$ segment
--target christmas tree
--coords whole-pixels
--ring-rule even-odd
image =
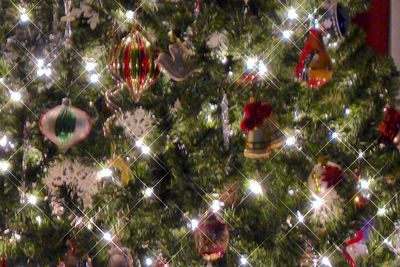
[[[2,266],[340,266],[398,266],[400,249],[397,178],[399,171],[398,132],[400,128],[400,115],[396,105],[396,70],[391,58],[377,55],[366,45],[364,32],[356,25],[350,25],[353,16],[368,9],[368,1],[276,0],[131,0],[127,1],[63,0],[18,1],[4,0],[0,2],[0,215],[0,253]]]

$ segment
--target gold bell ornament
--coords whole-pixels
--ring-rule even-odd
[[[248,158],[255,159],[268,158],[272,151],[284,145],[285,141],[285,138],[281,131],[278,129],[276,121],[271,117],[272,109],[269,103],[265,102],[256,102],[252,96],[249,103],[245,105],[244,109],[245,117],[241,124],[241,128],[247,135],[247,140],[246,147],[244,151],[244,156]]]

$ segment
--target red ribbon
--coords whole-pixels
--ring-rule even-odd
[[[246,133],[258,126],[261,126],[267,118],[271,115],[272,109],[272,108],[269,103],[265,102],[253,102],[255,103],[250,103],[245,105],[244,108],[245,118],[242,120],[241,125],[241,129]]]
[[[1,265],[2,263],[1,267],[7,267],[6,258],[6,256],[2,256],[1,261]]]
[[[340,167],[336,166],[331,166],[327,165],[326,167],[325,165],[322,175],[322,180],[328,183],[328,187],[336,186],[344,177],[344,175]]]
[[[400,129],[400,114],[394,108],[390,107],[386,107],[385,112],[386,110],[386,115],[384,120],[381,124],[379,130],[379,131],[381,135],[380,142],[387,144],[389,144],[393,142],[393,141]]]
[[[355,261],[347,251],[347,247],[351,245],[355,244],[359,242],[363,239],[363,233],[360,231],[356,231],[356,237],[347,241],[344,247],[343,252],[344,256],[347,261],[352,267],[356,267],[356,263]]]

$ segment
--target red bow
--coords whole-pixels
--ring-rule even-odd
[[[387,144],[388,144],[392,143],[397,134],[400,129],[400,115],[395,109],[391,107],[387,107],[386,110],[386,115],[384,120],[381,124],[379,130],[381,135],[380,142]]]
[[[343,179],[344,175],[340,167],[334,166],[330,166],[328,165],[324,167],[324,170],[322,174],[323,177],[322,180],[328,183],[328,187],[331,187],[336,185]]]
[[[245,117],[242,121],[241,124],[241,128],[244,132],[248,132],[254,128],[263,124],[265,119],[269,117],[271,115],[272,109],[272,108],[269,103],[265,102],[253,102],[255,103],[250,103],[245,105],[244,108]]]

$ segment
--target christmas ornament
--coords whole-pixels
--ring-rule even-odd
[[[119,184],[120,184],[124,187],[128,186],[129,181],[132,176],[131,173],[130,166],[123,157],[117,154],[116,147],[115,143],[111,143],[111,153],[112,157],[108,162],[108,168],[112,170],[113,170],[113,174],[117,174],[118,177],[120,177]],[[113,180],[115,180],[116,175],[112,175]]]
[[[384,110],[386,114],[384,120],[381,124],[379,130],[381,136],[379,141],[384,144],[387,145],[394,143],[399,150],[400,148],[400,136],[399,132],[400,126],[400,114],[395,108],[387,106]]]
[[[152,43],[149,38],[145,36],[137,29],[135,29],[112,48],[110,55],[109,69],[115,78],[127,87],[133,100],[138,103],[143,93],[149,89],[155,82],[158,76],[159,70],[155,62],[158,54],[155,44]],[[114,94],[122,88],[118,88],[112,92]]]
[[[310,87],[320,87],[324,85],[332,79],[333,72],[332,69],[332,63],[330,58],[325,48],[322,38],[322,31],[318,29],[314,28],[310,30],[308,38],[300,55],[300,59],[297,65],[296,72],[295,74],[298,79],[306,84]]]
[[[67,23],[67,27],[70,27],[70,23],[73,21],[78,20],[83,14],[83,18],[87,19],[87,23],[89,24],[91,29],[94,30],[97,26],[100,21],[99,17],[99,13],[93,10],[91,6],[88,5],[83,2],[81,2],[79,8],[73,8],[70,12],[66,12],[66,16],[61,17],[61,21]],[[69,0],[64,0],[67,1],[71,1]],[[70,28],[69,31],[71,31]]]
[[[115,125],[122,128],[124,131],[125,136],[134,140],[140,139],[150,132],[150,131],[154,126],[154,116],[152,113],[145,110],[141,107],[139,107],[132,112],[130,111],[122,113],[117,114],[116,117]]]
[[[308,179],[308,188],[310,189],[312,196],[312,204],[313,208],[314,216],[320,222],[324,222],[331,218],[332,212],[337,210],[340,208],[334,204],[340,200],[340,199],[335,188],[344,178],[344,175],[341,167],[335,163],[328,161],[326,157],[321,157],[318,161],[318,165],[315,165]]]
[[[326,0],[322,6],[322,11],[321,9],[322,16],[319,24],[322,30],[326,35],[330,36],[330,40],[335,41],[333,42],[339,41],[344,39],[348,32],[350,27],[350,20],[348,15],[345,9],[341,5],[337,3],[337,0]]]
[[[226,63],[227,59],[226,55],[227,55],[229,41],[228,37],[228,33],[225,29],[221,31],[216,31],[211,34],[207,37],[207,44],[206,42],[207,47],[211,50],[211,54],[216,58],[221,60],[222,63]]]
[[[195,241],[196,247],[203,259],[209,262],[219,259],[223,257],[228,247],[229,237],[229,233],[228,228],[224,222],[213,213],[208,215],[200,222],[198,227],[195,233]]]
[[[345,243],[343,251],[343,254],[348,263],[353,267],[356,267],[356,262],[358,258],[369,255],[368,254],[368,248],[365,243],[366,243],[367,238],[368,234],[367,233],[365,228],[364,230],[360,231],[356,231],[356,236]]]
[[[108,256],[109,258],[108,263],[108,267],[133,267],[134,260],[132,255],[129,249],[125,247],[116,246],[112,246],[114,247],[108,251]]]
[[[158,57],[156,61],[155,61],[161,68],[172,80],[177,81],[182,81],[193,72],[190,68],[187,59],[190,53],[188,47],[184,44],[183,44],[181,40],[176,37],[172,31],[169,33],[170,37],[170,42],[169,49],[170,55],[166,53],[162,52]]]
[[[271,152],[271,151],[281,147],[284,143],[284,137],[276,126],[276,122],[270,118],[272,111],[272,109],[268,102],[255,102],[254,98],[251,98],[250,103],[245,105],[244,109],[245,117],[241,123],[241,128],[247,135],[247,139],[246,148],[244,152],[245,157],[253,159],[268,158]]]
[[[62,153],[65,153],[70,148],[87,137],[91,131],[92,125],[91,119],[87,113],[75,107],[71,106],[70,101],[71,100],[64,98],[61,105],[57,106],[43,114],[40,119],[40,130],[42,134],[57,146]]]
[[[82,203],[84,207],[91,207],[92,203],[92,196],[98,192],[98,188],[97,184],[98,180],[98,170],[93,167],[86,166],[78,162],[67,160],[60,162],[51,162],[44,180],[50,195],[55,196],[59,195],[60,189],[64,186],[74,189],[75,192]]]

